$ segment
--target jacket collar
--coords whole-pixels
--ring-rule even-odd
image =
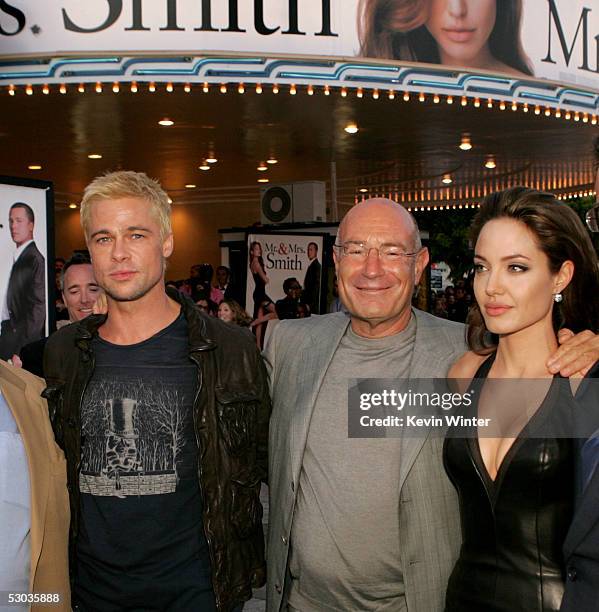
[[[192,300],[178,291],[169,287],[165,290],[169,297],[181,305],[182,311],[188,324],[189,341],[190,353],[214,350],[217,345],[214,339],[208,338],[207,323],[208,316],[201,313]],[[91,352],[91,342],[98,334],[98,330],[106,321],[108,315],[92,315],[76,323],[75,342],[77,347],[85,353]]]

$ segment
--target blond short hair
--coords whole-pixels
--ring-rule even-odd
[[[159,223],[162,241],[172,232],[171,219],[171,207],[168,196],[159,183],[142,172],[126,171],[115,171],[96,178],[85,188],[80,207],[80,215],[81,223],[86,239],[89,237],[89,228],[91,217],[91,205],[104,200],[111,200],[125,198],[137,198],[147,201],[151,207],[151,212]]]

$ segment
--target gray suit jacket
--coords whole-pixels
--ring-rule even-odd
[[[277,612],[285,605],[288,586],[288,557],[291,529],[301,467],[311,418],[317,396],[328,367],[350,320],[343,312],[317,317],[281,322],[274,330],[264,355],[269,376],[273,406],[270,424],[269,455],[270,511],[267,562],[268,566],[267,611]],[[399,514],[402,569],[409,612],[441,612],[444,607],[446,585],[459,551],[461,540],[457,495],[445,473],[442,461],[443,438],[430,436],[425,438],[402,438],[400,477],[400,503]],[[410,376],[422,378],[444,377],[450,365],[465,351],[463,326],[414,310],[417,326]]]

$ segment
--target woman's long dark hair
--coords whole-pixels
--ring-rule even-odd
[[[553,322],[555,332],[564,327],[576,332],[588,329],[596,333],[599,329],[599,272],[596,254],[589,235],[582,222],[574,211],[551,194],[524,187],[514,187],[486,197],[471,225],[471,238],[474,246],[486,222],[496,219],[507,218],[521,222],[532,232],[541,251],[547,256],[550,270],[555,275],[566,260],[574,263],[574,274],[570,283],[562,292],[563,301],[553,306]],[[498,337],[487,330],[478,304],[474,303],[468,315],[467,341],[470,349],[480,354],[485,354],[498,345]]]
[[[362,56],[370,58],[381,58],[440,64],[441,60],[437,43],[426,27],[429,9],[427,0],[360,0],[358,28]],[[496,59],[516,70],[528,75],[534,74],[530,68],[520,40],[520,25],[522,9],[522,0],[497,0],[496,21],[489,39],[489,50]]]

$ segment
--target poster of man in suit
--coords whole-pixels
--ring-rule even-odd
[[[49,332],[48,291],[48,203],[51,198],[51,188],[49,183],[1,178],[0,183],[0,358],[6,360],[19,353],[21,347],[46,336]]]

